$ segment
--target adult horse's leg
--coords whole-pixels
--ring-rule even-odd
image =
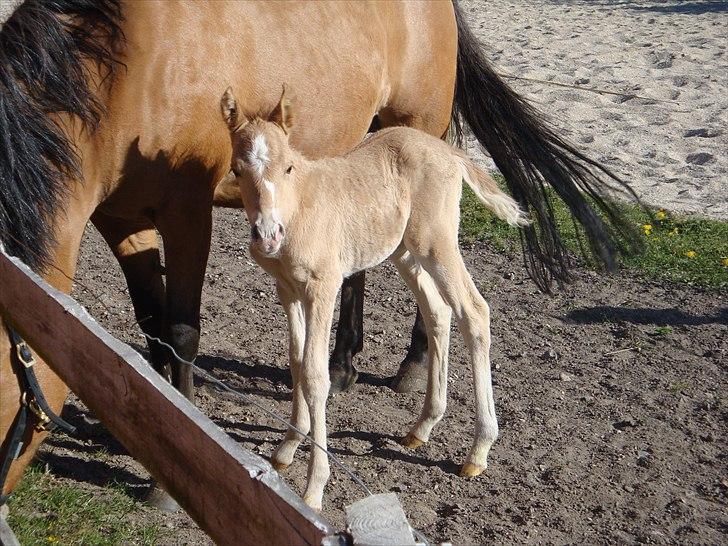
[[[162,338],[163,332],[165,305],[165,291],[156,230],[150,221],[131,221],[107,215],[97,210],[91,217],[92,222],[107,242],[122,268],[129,290],[137,321],[145,334],[155,338]],[[167,379],[171,379],[166,351],[157,341],[148,340],[151,362],[156,370]]]
[[[361,271],[344,280],[341,290],[341,297],[339,321],[336,333],[335,347],[331,356],[329,366],[331,386],[330,391],[332,395],[346,390],[354,384],[357,378],[358,374],[352,363],[352,357],[363,349],[363,309],[365,278],[365,273]]]
[[[187,192],[180,190],[171,197],[155,215],[156,224],[164,244],[166,280],[165,321],[162,338],[168,341],[173,350],[165,350],[171,373],[172,384],[187,398],[194,403],[193,369],[191,365],[197,354],[200,335],[200,303],[205,270],[209,252],[212,221],[212,191],[197,191]],[[154,482],[145,501],[151,505],[165,511],[176,511],[179,507],[178,503]],[[157,293],[156,287],[151,302],[153,306],[159,306],[159,300],[155,300]],[[142,274],[151,275],[151,270],[147,261],[147,267],[143,269]],[[182,188],[186,185],[181,181],[176,187]],[[210,187],[202,183],[198,187]],[[159,370],[164,366],[157,364]],[[154,321],[152,326],[159,325]]]
[[[57,229],[57,243],[52,250],[44,278],[49,284],[66,293],[70,292],[75,271],[80,243],[87,220],[90,214],[88,203],[73,198],[67,206]],[[0,438],[5,439],[0,449],[0,455],[5,455],[5,451],[8,447],[8,433],[16,418],[22,394],[20,390],[16,368],[18,364],[15,360],[7,329],[7,323],[0,318]],[[36,431],[36,418],[29,413],[25,432],[22,438],[22,450],[20,455],[11,465],[0,495],[8,494],[13,489],[48,433]],[[40,357],[37,353],[33,352],[36,362],[34,369],[39,384],[49,406],[56,414],[60,414],[69,391],[66,385]]]
[[[406,355],[401,363],[398,371],[391,384],[392,389],[399,393],[416,392],[420,392],[426,389],[428,368],[427,363],[428,339],[424,320],[418,304],[415,320],[412,328],[410,344]]]
[[[166,336],[175,353],[169,352],[172,383],[185,397],[194,402],[192,366],[188,364],[196,358],[200,336],[200,309],[201,295],[210,244],[212,221],[212,191],[203,190],[186,192],[180,191],[172,197],[156,215],[156,223],[164,244],[166,279]]]

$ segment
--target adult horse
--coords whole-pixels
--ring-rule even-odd
[[[525,239],[532,277],[541,285],[568,276],[568,266],[543,189],[545,179],[564,200],[583,227],[598,258],[612,267],[623,224],[604,202],[597,200],[610,221],[607,227],[582,196],[580,189],[597,197],[601,182],[589,169],[597,166],[559,139],[487,66],[457,7],[450,3],[322,2],[299,3],[83,0],[26,0],[5,23],[0,34],[0,136],[0,242],[63,291],[70,290],[84,227],[90,218],[112,248],[124,272],[137,317],[146,333],[166,339],[185,360],[193,360],[198,348],[200,298],[209,247],[212,204],[239,206],[238,194],[220,182],[229,170],[231,152],[228,134],[218,110],[220,90],[231,84],[246,117],[269,113],[277,103],[284,78],[300,97],[299,119],[291,136],[294,146],[313,157],[342,153],[357,144],[370,129],[399,124],[414,126],[440,137],[445,134],[453,114],[466,120],[506,177],[511,193],[536,220]],[[0,462],[9,455],[9,432],[18,418],[22,394],[16,376],[19,366],[10,337],[1,335],[0,342]],[[342,325],[334,360],[342,361],[344,384],[352,380],[351,357],[361,343],[360,329],[363,276],[345,286]],[[192,370],[152,343],[152,364],[163,374],[171,367],[171,381],[190,399],[193,395]],[[11,490],[44,437],[31,424],[25,429],[22,452],[3,481],[2,492]],[[40,361],[36,371],[46,399],[55,411],[60,411],[68,388]],[[417,363],[427,340],[419,333],[410,360]],[[160,265],[157,230],[164,244],[165,265]]]

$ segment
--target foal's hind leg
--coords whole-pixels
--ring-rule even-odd
[[[447,375],[450,332],[451,310],[441,297],[431,277],[413,258],[408,251],[390,258],[410,289],[416,297],[428,337],[428,351],[427,355],[428,377],[424,407],[418,419],[401,443],[409,448],[415,448],[428,441],[432,429],[441,419],[445,412],[447,400]]]
[[[456,243],[449,237],[444,236],[435,238],[437,246],[426,256],[421,256],[417,259],[433,278],[441,295],[450,306],[455,314],[459,329],[470,352],[472,370],[475,388],[476,408],[476,424],[474,441],[461,472],[462,476],[476,476],[483,472],[487,466],[487,455],[498,434],[498,426],[495,411],[489,355],[490,347],[490,308],[476,288],[464,264]]]

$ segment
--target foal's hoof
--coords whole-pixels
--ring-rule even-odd
[[[145,503],[150,506],[154,507],[164,512],[170,513],[177,512],[180,508],[179,504],[165,491],[155,483],[151,487],[145,499]]]
[[[396,393],[402,393],[425,392],[427,387],[428,375],[428,369],[425,361],[415,360],[404,360],[401,365],[390,386]]]
[[[460,472],[460,477],[474,477],[478,476],[484,472],[486,468],[485,466],[478,465],[471,463],[465,463],[462,468]]]
[[[407,448],[411,449],[415,449],[419,447],[425,443],[425,442],[421,440],[411,433],[408,433],[400,442],[400,444]]]
[[[270,463],[275,470],[279,473],[281,473],[287,469],[290,465],[285,463],[279,462],[274,460],[270,460]]]
[[[311,509],[317,513],[320,513],[322,510],[322,501],[318,497],[310,496],[304,496],[303,499],[305,504],[309,506]]]
[[[329,369],[330,381],[330,395],[332,395],[347,391],[356,381],[358,377],[358,372],[352,365],[350,369],[347,369],[338,365],[332,364]]]

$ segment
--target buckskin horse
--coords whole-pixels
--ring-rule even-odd
[[[566,204],[585,233],[594,255],[609,269],[630,240],[626,223],[601,196],[613,175],[562,140],[489,66],[465,20],[461,6],[448,2],[304,2],[300,3],[83,0],[26,0],[3,25],[0,35],[0,136],[0,241],[8,252],[22,259],[60,290],[70,291],[83,231],[89,218],[107,241],[123,269],[137,318],[146,334],[165,339],[184,360],[191,361],[198,350],[200,298],[210,242],[212,205],[241,206],[238,188],[228,178],[231,154],[228,129],[217,111],[220,88],[234,87],[242,113],[249,117],[270,112],[277,103],[284,77],[300,99],[299,119],[291,134],[291,144],[311,158],[341,154],[357,145],[368,131],[395,125],[414,126],[440,138],[463,119],[503,172],[510,193],[535,222],[523,234],[526,263],[533,280],[542,288],[569,278],[569,259],[558,234],[545,189],[547,183]],[[345,388],[356,376],[350,359],[361,347],[363,274],[348,279],[342,290],[342,315],[331,365],[334,381]],[[15,340],[5,334],[0,337],[0,437],[4,438],[0,461],[11,461],[9,433],[22,415]],[[10,492],[44,437],[28,414],[21,451],[9,469],[1,467],[2,493]],[[193,399],[192,370],[152,342],[151,361],[187,397]],[[418,313],[410,350],[402,366],[402,378],[425,376],[426,335]],[[42,360],[36,367],[39,383],[51,409],[59,412],[69,390]],[[161,265],[156,232],[164,244],[165,264]],[[159,494],[157,505],[172,507],[170,500]]]

